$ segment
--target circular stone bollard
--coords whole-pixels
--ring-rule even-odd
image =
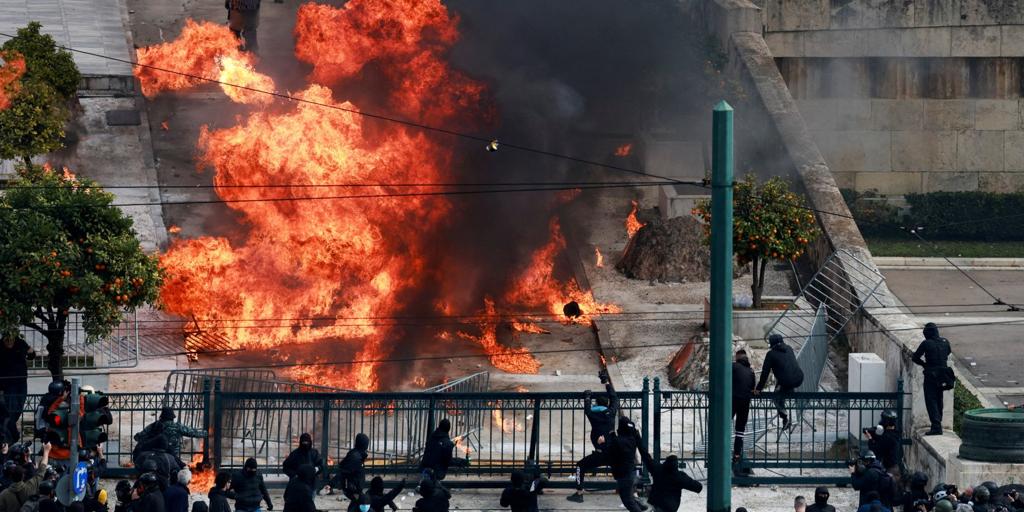
[[[959,452],[960,458],[978,461],[998,463],[1024,463],[1024,411],[1012,411],[1002,408],[991,408],[987,409],[974,409],[966,412],[962,424],[961,434],[962,442]]]

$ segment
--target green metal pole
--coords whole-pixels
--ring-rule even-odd
[[[709,451],[707,510],[711,512],[731,512],[731,465],[730,452],[732,404],[732,384],[730,354],[732,346],[733,207],[733,109],[727,102],[722,101],[713,108],[711,249],[710,346],[710,386]]]

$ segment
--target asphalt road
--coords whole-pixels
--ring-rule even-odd
[[[959,271],[947,270],[883,270],[890,290],[923,322],[933,321],[938,325],[943,336],[950,340],[956,358],[971,374],[975,384],[989,397],[1024,394],[1024,312],[1008,312],[1006,307],[993,305],[994,300],[981,287],[1007,303],[1024,305],[1024,271],[968,271],[969,276],[979,283],[980,287]],[[947,327],[951,324],[977,324],[978,325]],[[993,322],[1015,322],[992,326]]]

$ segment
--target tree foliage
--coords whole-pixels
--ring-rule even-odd
[[[23,326],[34,328],[47,337],[49,357],[48,366],[55,379],[61,375],[60,359],[63,354],[63,343],[69,312],[82,312],[82,327],[90,341],[108,335],[120,322],[124,313],[145,304],[156,304],[163,275],[155,256],[146,255],[142,250],[129,218],[112,203],[113,195],[103,191],[93,181],[77,178],[66,170],[62,172],[39,166],[29,166],[19,170],[18,177],[0,197],[0,332],[9,332]]]
[[[769,261],[797,260],[805,251],[806,247],[820,234],[813,215],[805,205],[805,198],[790,191],[787,183],[779,177],[773,177],[759,185],[754,174],[748,174],[743,180],[735,183],[733,202],[734,211],[733,250],[740,265],[751,264],[753,279],[751,290],[755,307],[760,307],[764,284],[764,274]],[[699,201],[692,213],[704,222],[706,244],[710,242],[711,205],[708,200]]]
[[[16,56],[24,61],[24,70],[18,83],[8,88],[10,96],[9,105],[0,111],[0,158],[7,159],[20,158],[27,163],[32,156],[49,152],[58,149],[63,146],[64,128],[70,114],[69,105],[74,98],[81,77],[69,52],[58,48],[52,37],[40,32],[41,24],[33,22],[26,27],[18,30],[16,37],[7,40],[0,48],[0,53],[6,56]]]

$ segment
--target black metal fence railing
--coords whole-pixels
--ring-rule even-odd
[[[224,469],[240,468],[247,457],[256,457],[265,473],[276,473],[302,433],[309,432],[327,460],[333,464],[348,452],[357,433],[366,433],[371,439],[368,472],[388,476],[415,474],[423,445],[434,426],[445,417],[451,422],[457,457],[470,459],[469,467],[453,468],[450,476],[465,485],[486,485],[484,481],[459,477],[501,475],[535,462],[547,476],[570,476],[577,460],[592,452],[582,393],[483,393],[479,392],[327,393],[227,392],[217,380],[205,380],[201,392],[109,394],[113,420],[104,449],[112,478],[134,473],[131,462],[134,434],[155,420],[162,406],[173,407],[181,423],[209,433],[209,440],[183,439],[181,458],[186,461],[204,461]],[[903,415],[903,394],[898,393],[793,393],[785,403],[795,426],[790,431],[781,431],[771,393],[766,393],[753,400],[741,467],[753,469],[755,475],[737,479],[736,483],[846,483],[845,463],[858,450],[861,429],[874,425],[883,409],[892,409]],[[622,413],[634,420],[656,459],[676,453],[700,479],[706,464],[708,393],[703,391],[662,391],[656,378],[653,391],[645,384],[641,391],[619,392]],[[39,395],[27,399],[22,422],[29,439]],[[569,478],[555,479],[555,485],[570,485]]]

